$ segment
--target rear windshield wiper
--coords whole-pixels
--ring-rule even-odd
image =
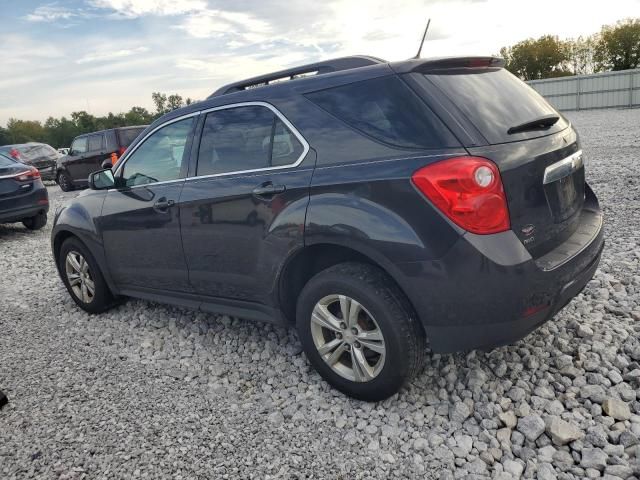
[[[543,116],[534,120],[526,122],[508,129],[507,133],[510,134],[518,133],[528,131],[545,129],[550,127],[558,121],[560,117],[554,114],[548,114],[550,115]]]

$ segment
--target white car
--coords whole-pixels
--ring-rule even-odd
[[[70,148],[66,147],[67,148],[58,148],[57,151],[60,155],[67,155],[69,152]]]

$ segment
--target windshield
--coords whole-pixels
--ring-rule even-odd
[[[426,74],[423,76],[432,82],[453,102],[491,144],[503,143],[547,135],[560,131],[567,127],[566,121],[562,118],[547,129],[530,130],[509,134],[509,129],[552,115],[558,115],[555,109],[538,93],[505,69],[489,68],[485,69],[455,69]]]

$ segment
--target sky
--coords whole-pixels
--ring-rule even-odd
[[[153,110],[151,93],[157,90],[202,100],[223,84],[280,69],[346,55],[365,54],[391,60],[403,60],[415,55],[428,17],[432,24],[421,56],[496,54],[501,47],[531,37],[549,34],[572,38],[597,32],[602,26],[627,17],[640,17],[640,0],[540,0],[532,1],[510,0],[136,0],[0,0],[0,125],[13,118],[44,121],[49,116],[59,117],[81,109],[95,115],[125,111],[135,104]]]

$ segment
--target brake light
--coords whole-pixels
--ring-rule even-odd
[[[40,172],[34,167],[30,167],[30,170],[26,172],[21,173],[15,176],[14,178],[19,181],[26,181],[33,180],[41,178]]]
[[[14,148],[10,150],[9,153],[10,156],[15,159],[19,159],[20,157],[20,152],[16,149]]]
[[[498,168],[493,162],[485,158],[468,156],[454,158],[437,162],[420,169],[413,174],[412,180],[416,187],[442,212],[455,223],[467,231],[478,234],[489,234],[510,230],[510,224],[506,198]]]

